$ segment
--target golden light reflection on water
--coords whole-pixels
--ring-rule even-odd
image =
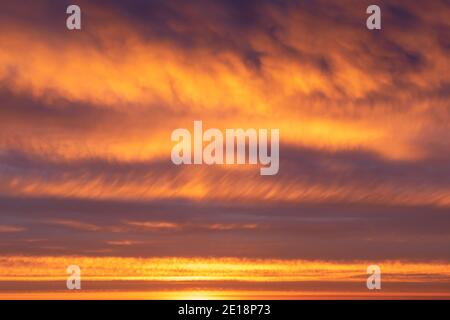
[[[69,291],[61,292],[44,292],[0,293],[0,300],[107,300],[208,300],[298,300],[321,299],[450,299],[450,292],[378,292],[360,291],[356,292],[340,291],[322,291],[318,292],[312,291],[194,291],[190,290],[173,292],[168,291],[154,292],[128,291],[116,291],[73,292]]]

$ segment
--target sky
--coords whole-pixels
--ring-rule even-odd
[[[0,299],[89,298],[187,299],[196,298],[361,298],[450,297],[450,1],[377,1],[382,14],[382,30],[366,29],[366,8],[374,1],[284,1],[280,0],[214,1],[173,1],[113,0],[77,1],[82,13],[82,30],[68,31],[66,25],[68,1],[0,1],[0,257]],[[202,120],[204,128],[280,129],[280,164],[278,175],[261,176],[256,165],[174,165],[171,161],[171,132],[179,127],[193,130],[193,120]],[[76,293],[66,289],[66,267],[75,264],[81,267],[83,289]],[[366,288],[366,267],[379,264],[382,271],[382,290],[373,293]]]

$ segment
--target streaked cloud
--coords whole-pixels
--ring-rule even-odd
[[[4,225],[0,225],[0,233],[11,233],[22,232],[26,230],[27,229],[22,227],[16,226]]]

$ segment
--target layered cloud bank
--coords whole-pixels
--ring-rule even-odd
[[[215,196],[217,174],[234,185],[238,175],[243,175],[245,195],[258,184],[254,177],[236,170],[180,170],[172,168],[167,161],[172,146],[168,139],[172,130],[189,125],[193,119],[202,119],[207,127],[280,128],[285,162],[280,171],[290,178],[269,182],[275,198],[299,201],[305,193],[308,199],[345,198],[351,193],[356,199],[376,197],[374,201],[428,204],[449,206],[448,181],[441,181],[448,168],[448,75],[448,23],[444,18],[445,2],[436,1],[431,4],[404,2],[386,4],[383,13],[385,29],[380,32],[370,32],[361,26],[365,20],[364,3],[340,2],[332,5],[314,1],[303,4],[297,3],[249,2],[243,6],[233,2],[221,3],[195,2],[189,5],[175,2],[155,5],[138,1],[125,5],[114,2],[106,7],[100,2],[82,4],[86,18],[83,30],[74,34],[58,26],[64,17],[58,14],[61,5],[43,2],[22,10],[8,3],[4,11],[0,71],[2,87],[1,132],[2,163],[13,157],[31,158],[30,166],[11,173],[2,167],[1,189],[7,193],[63,196],[72,194],[66,189],[77,190],[74,196],[128,198],[130,193],[136,198],[150,199],[177,196],[192,198]],[[349,157],[343,165],[324,163],[324,168],[345,181],[331,181],[331,186],[321,185],[322,173],[315,173],[311,180],[302,177],[310,169],[302,164],[310,153],[330,162],[336,157]],[[402,176],[423,175],[422,186],[406,181],[392,183],[393,175],[382,175],[396,167]],[[360,185],[353,173],[360,170],[359,159],[374,165],[364,169],[367,179]],[[146,174],[137,179],[132,174],[146,167]],[[116,173],[116,166],[122,166],[121,174]],[[159,163],[168,168],[153,167]],[[38,175],[33,169],[39,165]]]

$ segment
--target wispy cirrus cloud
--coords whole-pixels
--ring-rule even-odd
[[[0,225],[0,233],[13,233],[26,231],[26,228],[18,226],[4,225]]]

